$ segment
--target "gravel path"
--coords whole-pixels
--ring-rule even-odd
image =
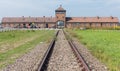
[[[97,58],[95,58],[85,46],[78,42],[78,40],[74,38],[73,40],[75,45],[78,47],[80,53],[81,53],[85,60],[88,64],[92,70],[93,71],[108,71],[106,66],[100,62]]]
[[[48,71],[81,71],[81,70],[78,63],[77,62],[76,58],[73,53],[71,48],[66,39],[63,33],[63,31],[59,31],[59,32],[56,43],[54,49],[53,53],[49,62],[49,64],[47,70]]]
[[[32,50],[28,53],[24,55],[20,58],[16,60],[14,64],[9,65],[4,69],[1,71],[36,71],[36,70],[38,66],[38,65],[42,59],[42,58],[48,47],[48,44],[44,43],[42,43],[38,45]]]

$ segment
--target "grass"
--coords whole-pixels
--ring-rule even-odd
[[[77,29],[73,30],[66,30],[72,34],[72,36],[73,36],[77,38],[78,38],[78,40],[86,46],[87,46],[87,47],[95,57],[96,57],[108,67],[110,71],[120,71],[120,31],[118,30],[119,31],[115,30],[80,30]]]
[[[47,31],[43,30],[41,31],[16,31],[6,32],[0,33],[0,39],[3,39],[1,40],[0,41],[2,44],[0,44],[1,45],[6,44],[8,41],[8,44],[11,44],[11,45],[8,46],[9,48],[10,46],[12,48],[11,49],[7,49],[3,52],[2,50],[0,53],[0,68],[2,68],[11,63],[12,63],[18,58],[24,54],[28,52],[32,49],[38,44],[41,42],[49,43],[47,42],[49,42],[52,37],[53,39],[54,31]],[[18,44],[18,41],[25,41],[24,44],[19,43],[22,45],[20,45]],[[13,44],[17,44],[16,43],[20,46],[14,47],[12,47],[11,46]],[[5,47],[0,47],[1,49]],[[32,37],[32,41],[31,39]],[[31,40],[28,40],[29,39]]]

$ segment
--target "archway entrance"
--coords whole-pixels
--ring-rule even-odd
[[[57,24],[57,28],[64,28],[64,21],[58,21]]]

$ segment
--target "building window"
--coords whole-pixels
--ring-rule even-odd
[[[23,23],[23,28],[26,28],[26,23]]]
[[[107,23],[105,23],[105,26],[107,26]]]
[[[90,27],[92,27],[92,23],[90,23]]]
[[[21,28],[21,24],[20,25],[19,23],[18,28]]]
[[[65,14],[65,12],[56,12],[56,14]]]
[[[112,23],[110,23],[110,26],[112,26]]]
[[[8,27],[11,27],[10,23],[9,25],[8,23]]]
[[[95,23],[95,27],[98,27],[98,23]]]
[[[86,23],[83,23],[84,27],[86,27]]]
[[[76,23],[73,23],[73,27],[76,27]]]
[[[46,28],[48,28],[48,23],[46,23]]]
[[[101,22],[101,28],[103,24]]]
[[[80,23],[76,23],[77,25],[78,28],[80,24]]]

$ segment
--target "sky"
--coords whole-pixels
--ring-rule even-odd
[[[105,17],[114,16],[120,18],[120,0],[0,0],[0,22],[3,16],[4,17],[18,17],[27,16],[38,17],[47,16],[47,17],[51,16],[55,16],[55,11],[61,4],[63,8],[67,11],[66,16],[71,17],[97,17],[95,16]]]

